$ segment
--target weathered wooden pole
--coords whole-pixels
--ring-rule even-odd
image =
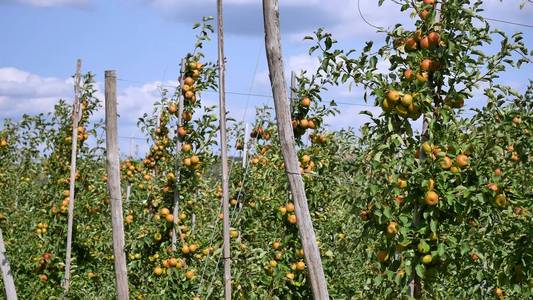
[[[263,7],[266,51],[275,106],[277,123],[284,162],[285,167],[293,200],[294,200],[298,226],[309,274],[309,278],[311,285],[314,299],[329,299],[327,286],[322,266],[319,249],[317,245],[311,218],[308,207],[303,180],[299,171],[298,158],[295,148],[294,135],[291,123],[291,118],[287,96],[287,89],[284,76],[279,21],[279,11],[278,0],[263,0]]]
[[[117,114],[116,77],[116,71],[109,70],[105,72],[105,118],[106,134],[107,182],[110,198],[111,207],[112,229],[114,260],[116,279],[117,299],[122,300],[129,299],[129,293],[125,251],[124,224],[123,219],[122,202],[120,180],[119,152],[118,139]]]
[[[296,88],[296,76],[294,71],[291,71],[291,78],[290,97],[290,108],[291,118],[294,111],[296,104],[297,99],[296,98],[296,94],[294,91]]]
[[[176,252],[177,234],[176,229],[178,220],[179,208],[179,184],[181,179],[180,175],[180,171],[182,143],[181,139],[178,135],[176,145],[176,161],[174,170],[175,174],[175,178],[173,198],[173,219],[172,238],[172,242],[171,246],[172,252]],[[184,100],[182,88],[183,87],[186,67],[187,60],[184,57],[181,61],[180,79],[178,96],[177,95],[178,105],[178,110],[177,131],[183,124]]]
[[[230,234],[229,236],[230,226],[229,197],[229,173],[227,147],[226,117],[225,94],[225,67],[224,46],[223,23],[223,13],[222,0],[217,0],[218,55],[219,79],[219,99],[220,121],[221,160],[222,178],[222,191],[223,195],[222,199],[223,203],[223,247],[224,269],[224,291],[225,299],[228,300],[232,298],[231,271]]]
[[[7,257],[5,246],[4,242],[1,227],[0,230],[0,268],[2,273],[3,283],[4,283],[6,299],[9,300],[16,300],[17,298],[16,290],[13,277]]]
[[[64,287],[64,293],[67,294],[70,286],[71,265],[73,224],[74,214],[74,200],[76,172],[77,145],[78,141],[78,127],[79,117],[81,114],[81,106],[79,102],[81,71],[81,60],[78,58],[76,66],[76,71],[74,83],[74,99],[72,107],[72,132],[71,155],[69,197],[69,199],[67,229],[66,256],[65,262]]]

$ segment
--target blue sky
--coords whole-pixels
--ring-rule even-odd
[[[149,111],[151,104],[158,96],[160,83],[173,84],[178,73],[178,59],[191,49],[195,35],[190,26],[202,16],[215,14],[215,0],[0,0],[0,41],[0,120],[9,117],[16,119],[24,113],[34,113],[50,110],[57,98],[72,98],[72,85],[69,77],[74,71],[76,58],[82,58],[84,70],[96,73],[100,87],[105,69],[115,69],[123,81],[119,81],[120,124],[122,136],[141,136],[134,124],[143,111]],[[307,55],[308,43],[301,40],[319,26],[335,33],[342,46],[358,49],[368,39],[382,39],[374,29],[363,23],[358,13],[356,0],[281,0],[283,47],[287,71],[313,68],[318,63]],[[270,94],[263,40],[261,6],[259,0],[225,0],[225,18],[228,91]],[[521,11],[518,6],[521,0],[487,0],[485,16],[530,24],[533,17],[533,5],[528,5]],[[379,26],[391,26],[408,16],[397,12],[394,6],[377,7],[377,1],[362,0],[361,6],[366,18]],[[231,115],[241,119],[248,100],[248,117],[253,116],[253,106],[262,103],[271,103],[270,99],[244,96],[228,95],[228,105]],[[522,90],[533,72],[533,66],[527,66],[523,70],[503,75],[502,81]],[[336,120],[336,126],[357,126],[364,120],[353,118],[364,107],[340,106],[342,113]],[[359,90],[350,92],[337,90],[331,94],[343,102],[362,103]],[[532,29],[494,23],[505,31],[524,31],[527,45],[531,48]],[[211,61],[216,61],[216,35],[205,51]],[[217,94],[206,94],[207,103],[217,103]]]

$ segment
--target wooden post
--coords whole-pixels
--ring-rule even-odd
[[[1,227],[0,229],[0,267],[2,274],[3,281],[5,289],[6,299],[9,300],[16,300],[17,298],[16,290],[12,274],[7,256],[4,242]]]
[[[327,286],[321,262],[320,253],[318,248],[310,214],[308,208],[304,185],[299,169],[297,153],[296,154],[293,130],[291,124],[291,118],[287,98],[287,89],[283,71],[283,65],[280,36],[278,0],[263,0],[263,7],[265,34],[265,41],[266,51],[275,106],[276,116],[280,140],[285,167],[293,200],[294,200],[298,226],[307,265],[309,272],[309,278],[311,285],[314,299],[329,299]]]
[[[128,203],[129,201],[129,200],[131,193],[131,184],[132,183],[128,182],[126,188],[126,196],[125,203]]]
[[[130,181],[129,180],[127,181],[126,190],[125,203],[128,203],[131,193],[131,189],[132,185]],[[134,139],[132,138],[130,138],[129,151],[129,159],[131,159],[133,158],[132,154],[133,144]]]
[[[127,272],[125,250],[124,226],[123,217],[120,178],[119,153],[118,138],[117,115],[116,78],[116,71],[109,70],[105,72],[105,112],[106,140],[107,176],[108,178],[107,183],[110,197],[111,207],[112,229],[113,242],[114,260],[116,279],[117,299],[121,300],[125,300],[129,299],[128,279]]]
[[[178,135],[177,139],[176,150],[176,162],[174,170],[175,176],[174,190],[173,197],[173,219],[172,238],[172,242],[171,246],[172,252],[176,251],[177,234],[176,230],[178,218],[179,210],[179,193],[180,171],[180,161],[182,145],[181,139]],[[184,100],[182,88],[184,83],[184,79],[186,67],[186,60],[184,57],[181,61],[180,79],[178,97],[178,120],[177,131],[182,125],[183,116],[184,108]]]
[[[69,198],[67,230],[66,255],[65,263],[64,286],[64,294],[67,295],[70,285],[71,258],[72,252],[72,238],[73,230],[74,200],[76,172],[76,166],[78,135],[78,127],[79,117],[81,114],[81,108],[79,100],[81,74],[81,60],[77,59],[76,70],[74,85],[74,99],[72,109],[72,131],[71,156],[70,175]]]
[[[291,71],[291,80],[290,99],[290,108],[291,118],[294,111],[296,105],[296,94],[294,91],[295,88],[296,90],[296,76],[294,71]]]
[[[229,237],[230,225],[229,198],[229,173],[227,147],[226,117],[225,96],[225,67],[224,46],[223,23],[223,13],[222,0],[217,0],[218,54],[219,80],[219,99],[220,121],[221,160],[222,178],[223,206],[223,247],[224,269],[224,291],[225,299],[228,300],[232,298],[231,273],[230,236]]]

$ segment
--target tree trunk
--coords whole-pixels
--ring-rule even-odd
[[[295,147],[293,130],[291,124],[291,118],[287,96],[287,89],[283,71],[283,66],[280,36],[278,0],[263,0],[263,7],[265,34],[265,44],[272,88],[272,92],[274,97],[277,122],[284,163],[293,199],[295,203],[295,208],[298,226],[309,274],[314,299],[329,299],[327,286],[321,262],[320,253],[318,248],[310,214],[307,203],[303,180],[299,171],[298,159]]]
[[[106,136],[107,181],[111,205],[112,229],[114,260],[116,279],[117,299],[122,300],[129,299],[128,279],[127,272],[125,250],[124,226],[122,204],[120,181],[119,151],[118,140],[117,115],[116,80],[116,75],[115,71],[105,71],[105,114]]]
[[[0,228],[0,266],[5,289],[6,297],[7,300],[16,300],[17,298],[16,290],[12,274],[7,256],[5,247],[2,232]]]

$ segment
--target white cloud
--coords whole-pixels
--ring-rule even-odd
[[[293,70],[297,75],[302,71],[307,71],[308,74],[313,74],[319,66],[319,62],[317,58],[304,53],[304,54],[289,56],[285,64],[285,68],[284,72],[288,83],[290,82],[290,75]],[[262,70],[255,75],[254,82],[254,87],[261,89],[266,88],[266,87],[270,88],[270,82],[268,70]]]
[[[253,85],[255,89],[259,88],[259,89],[267,87],[270,87],[270,82],[268,70],[262,70],[264,71],[257,72],[254,79],[254,83]]]
[[[60,99],[64,99],[68,102],[72,102],[73,92],[73,78],[63,79],[59,78],[42,76],[12,67],[2,67],[0,71],[0,120],[7,118],[20,119],[23,114],[34,114],[52,112],[56,103]],[[174,82],[152,82],[136,86],[128,86],[122,87],[119,81],[117,95],[119,119],[119,135],[141,137],[141,133],[136,124],[139,117],[152,111],[154,102],[161,98],[160,85],[174,85]],[[94,87],[98,90],[96,97],[103,101],[103,83],[97,82]],[[121,138],[121,147],[124,153],[128,152],[130,142]],[[104,110],[102,109],[94,115],[94,120],[104,118]],[[135,140],[135,143],[140,145],[140,151],[144,152],[146,148],[143,142]]]
[[[64,79],[42,76],[12,67],[0,68],[0,120],[7,118],[17,120],[21,118],[23,114],[34,114],[52,112],[56,103],[60,99],[65,99],[68,103],[72,102],[73,92],[73,78]],[[124,84],[119,80],[117,88],[117,100],[118,104],[120,148],[122,153],[133,153],[138,150],[141,154],[147,152],[148,146],[145,142],[138,139],[144,137],[137,126],[137,121],[145,113],[152,113],[155,102],[161,99],[161,87],[167,88],[171,94],[177,82],[170,81],[162,82],[158,81],[135,85]],[[233,95],[228,95],[228,109],[233,117],[240,121],[244,113],[244,105],[240,98],[236,99]],[[202,104],[208,106],[218,104],[218,93],[207,93],[202,96]],[[104,102],[103,87],[103,82],[96,82],[94,86],[97,90],[96,97]],[[93,120],[103,119],[105,115],[104,109],[100,109],[93,117]],[[248,116],[253,115],[253,107],[249,107]],[[136,139],[130,139],[126,137],[133,137]]]
[[[304,54],[297,55],[291,56],[289,56],[287,63],[287,68],[290,75],[290,71],[295,71],[297,74],[301,72],[299,71],[303,71],[314,72],[318,68],[319,64],[318,58],[310,56],[306,53]]]
[[[314,24],[327,24],[335,22],[334,16],[324,11],[324,8],[331,5],[323,5],[322,1],[316,0],[283,0],[280,4],[282,23],[283,30],[291,33],[304,31],[309,33],[318,26]],[[263,29],[262,7],[261,1],[255,0],[229,0],[224,2],[225,31],[229,33],[234,33],[246,35],[256,35],[261,33]],[[142,2],[147,3],[166,17],[179,22],[191,23],[200,20],[202,16],[216,15],[216,0],[210,0],[182,1],[168,0],[146,0]],[[341,2],[343,0],[331,0]]]
[[[44,7],[65,6],[85,6],[89,4],[90,0],[8,0],[5,2],[12,2],[29,5],[39,7]]]
[[[178,7],[176,6],[184,7],[190,4],[186,2],[178,3],[181,1],[171,0],[151,0],[152,4],[156,6],[163,7]],[[317,4],[322,2],[318,0],[283,0],[281,5],[293,6],[297,5],[312,4]],[[256,4],[260,4],[260,1],[256,0],[225,0],[223,5],[243,5]],[[202,5],[211,5],[216,6],[216,0],[196,0],[195,2]]]
[[[25,82],[30,74],[26,72],[19,70],[15,68],[11,68],[7,67],[9,68],[4,68],[0,69],[0,81],[11,82],[20,83]]]
[[[375,29],[364,23],[359,15],[357,7],[357,0],[329,0],[326,5],[323,1],[315,0],[285,0],[280,2],[280,9],[281,27],[284,32],[290,34],[291,39],[301,40],[303,36],[311,33],[319,27],[324,27],[339,37],[346,36],[366,36],[375,34]],[[261,1],[255,0],[226,0],[224,4],[225,28],[226,32],[248,35],[261,34],[263,29],[262,8]],[[181,1],[169,0],[146,0],[145,2],[157,10],[163,15],[179,22],[193,22],[199,20],[205,15],[215,15],[216,1],[212,0]],[[402,18],[407,17],[408,13],[397,13],[391,14],[391,11],[399,11],[398,7],[387,0],[383,7],[379,8],[376,1],[361,1],[361,10],[368,20],[378,26],[392,26]]]
[[[285,0],[280,2],[280,9],[281,27],[284,33],[290,35],[291,40],[301,40],[303,36],[311,33],[319,27],[324,27],[338,38],[347,37],[363,37],[376,36],[376,29],[364,21],[359,12],[359,6],[361,13],[368,23],[380,27],[390,28],[398,23],[402,23],[408,28],[412,28],[414,21],[409,19],[413,10],[400,11],[399,6],[391,1],[385,1],[382,7],[378,6],[378,1],[350,0],[329,0],[325,2],[317,0]],[[226,0],[224,4],[225,28],[226,32],[248,35],[262,34],[263,26],[261,0]],[[163,15],[179,22],[193,22],[199,20],[204,15],[215,15],[216,1],[212,0],[180,1],[172,0],[144,0]],[[485,9],[481,14],[487,17],[500,18],[521,22],[529,21],[533,15],[530,3],[523,9],[519,10],[519,3],[503,2],[493,0],[482,2]]]
[[[25,71],[10,67],[0,68],[0,95],[1,99],[0,104],[1,118],[10,117],[17,117],[25,113],[38,113],[52,110],[54,105],[59,98],[67,98],[72,96],[73,91],[71,78],[65,79],[60,79],[52,77],[42,77]]]
[[[140,86],[128,86],[120,90],[118,96],[118,111],[122,118],[131,118],[140,117],[142,113],[151,111],[155,101],[161,98],[161,89],[160,87],[162,83],[158,82],[154,82],[150,83],[147,83]]]
[[[360,114],[361,111],[369,111],[375,116],[379,116],[382,110],[378,107],[368,106],[355,106],[339,105],[339,106],[341,112],[337,115],[326,118],[325,122],[330,128],[334,130],[345,129],[350,127],[354,128],[358,130],[364,123],[371,121],[370,117],[366,115]]]
[[[391,64],[389,60],[382,60],[378,62],[376,66],[377,69],[376,73],[387,74],[390,72],[389,69],[391,66]]]
[[[71,103],[73,95],[73,79],[69,78],[63,79],[59,78],[42,76],[12,67],[4,67],[0,69],[0,118],[12,118],[17,119],[24,114],[34,114],[44,112],[51,112],[59,99],[65,99]],[[122,88],[119,81],[118,101],[119,105],[118,109],[121,117],[120,122],[125,127],[135,127],[138,118],[145,112],[151,112],[154,102],[159,99],[161,95],[160,90],[161,82],[153,82],[144,84],[140,86],[127,86]],[[100,91],[95,95],[103,101],[103,95],[102,84],[97,82],[94,86]],[[95,116],[101,118],[104,116],[102,110]],[[163,85],[172,85],[172,82],[167,82]]]

